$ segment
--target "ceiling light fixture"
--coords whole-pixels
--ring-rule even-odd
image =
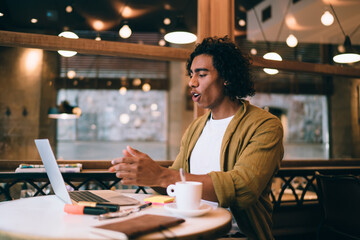
[[[123,87],[120,87],[119,92],[120,95],[125,95],[127,91],[127,88],[125,86],[121,86]]]
[[[360,61],[360,55],[354,52],[352,47],[350,38],[349,36],[345,36],[344,47],[345,52],[341,53],[338,54],[333,57],[333,61],[337,63],[354,63]]]
[[[69,6],[66,6],[65,10],[67,13],[71,13],[73,10],[72,6],[71,5],[67,5]]]
[[[74,33],[69,31],[65,31],[61,33],[57,36],[62,37],[74,39],[78,39],[79,37]],[[61,56],[66,57],[71,57],[77,54],[77,52],[75,51],[59,50],[58,52]]]
[[[334,21],[334,17],[333,16],[329,11],[325,11],[323,15],[321,17],[321,22],[324,26],[328,26],[332,25]]]
[[[360,61],[360,55],[353,50],[350,38],[350,36],[345,34],[345,33],[334,9],[331,3],[330,6],[335,16],[337,22],[342,32],[345,37],[344,46],[345,52],[343,53],[341,53],[333,57],[333,61],[337,63],[352,63]],[[353,32],[354,33],[358,28]]]
[[[75,78],[76,74],[77,73],[73,70],[71,70],[67,72],[67,76],[70,80],[71,79]]]
[[[240,19],[238,22],[239,26],[244,27],[246,25],[246,21],[244,19]]]
[[[277,53],[273,51],[270,50],[270,44],[267,40],[258,16],[256,11],[255,8],[253,10],[257,21],[264,39],[267,45],[267,50],[269,51],[265,54],[263,56],[264,59],[278,61],[282,61],[282,57]],[[280,28],[278,33],[276,41],[278,40],[279,36],[283,26],[285,20],[285,16],[286,16],[291,3],[291,0],[289,0],[288,4],[283,20]],[[268,74],[270,75],[274,75],[280,72],[279,71],[279,70],[271,68],[264,68],[263,71]]]
[[[278,53],[274,52],[270,52],[266,53],[263,57],[264,59],[276,61],[282,61],[282,58]],[[268,68],[263,68],[264,72],[270,75],[274,75],[280,72],[276,69]]]
[[[292,34],[291,34],[287,37],[286,42],[289,47],[296,47],[298,43],[298,41],[296,37]]]
[[[188,44],[196,41],[197,37],[195,34],[185,31],[175,31],[173,32],[167,33],[164,37],[164,39],[168,42],[176,44]]]
[[[121,37],[125,39],[129,38],[132,34],[132,31],[128,24],[126,22],[121,28],[119,31],[120,38]]]
[[[142,87],[142,90],[145,92],[149,92],[151,90],[151,86],[150,83],[144,83]]]
[[[173,30],[166,34],[165,34],[164,38],[167,42],[177,44],[187,44],[195,42],[197,40],[197,36],[194,34],[188,31],[185,25],[185,24],[184,20],[182,16],[177,17],[177,21],[176,25]]]
[[[97,33],[97,35],[95,39],[97,41],[101,41],[101,38],[99,33]]]
[[[170,25],[171,23],[171,19],[169,18],[164,18],[163,23],[166,25]]]
[[[257,53],[257,52],[256,48],[251,48],[250,52],[252,55],[256,55]]]
[[[161,46],[165,46],[166,45],[166,41],[164,39],[160,39],[158,43],[160,47]]]

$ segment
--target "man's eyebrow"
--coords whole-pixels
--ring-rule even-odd
[[[209,69],[205,68],[198,68],[194,70],[196,71],[195,72],[205,71],[209,71]]]

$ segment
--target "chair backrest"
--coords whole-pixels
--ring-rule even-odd
[[[323,224],[352,235],[359,236],[360,234],[360,178],[352,175],[323,175],[317,172],[316,171],[315,177],[316,175],[318,190],[318,195],[323,214]]]

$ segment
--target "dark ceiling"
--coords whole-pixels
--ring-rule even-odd
[[[129,24],[133,32],[160,32],[161,29],[166,30],[172,26],[182,17],[191,32],[196,32],[197,14],[197,0],[100,0],[0,0],[0,12],[4,14],[0,19],[0,29],[3,30],[52,34],[57,34],[67,28],[74,31],[78,30],[105,31],[118,31],[125,21]],[[235,0],[235,14],[236,22],[241,18],[246,19],[246,11],[264,0]],[[104,23],[102,29],[97,29],[93,26],[96,20],[100,20]],[[168,27],[164,25],[163,20],[166,16],[173,21]],[[72,6],[72,12],[66,12],[66,6]],[[38,23],[31,23],[31,18],[36,18]],[[236,24],[238,29],[240,27]]]

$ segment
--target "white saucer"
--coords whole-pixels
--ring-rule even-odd
[[[194,217],[203,215],[213,209],[213,207],[209,205],[205,204],[201,204],[200,208],[196,210],[181,210],[177,209],[176,203],[171,203],[169,204],[165,204],[164,207],[167,210],[178,215],[180,215],[188,217]]]

